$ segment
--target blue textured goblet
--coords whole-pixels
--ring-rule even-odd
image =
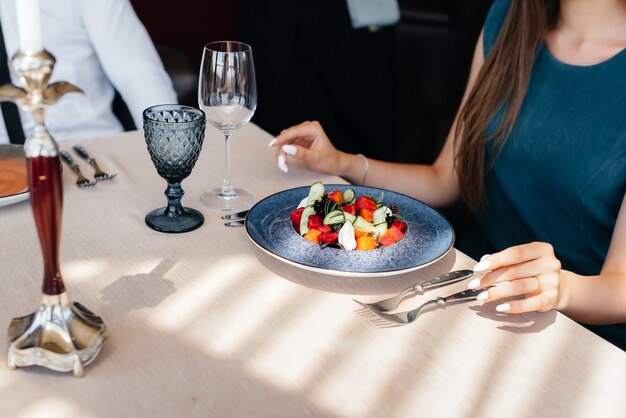
[[[182,206],[181,201],[184,192],[181,186],[182,180],[189,176],[198,158],[203,143],[206,120],[205,113],[201,110],[181,105],[158,105],[146,109],[143,114],[144,128],[144,135],[149,153],[159,175],[165,179],[168,184],[165,192],[168,202],[166,207],[157,209],[147,214],[145,218],[146,224],[151,228],[160,232],[177,233],[186,232],[196,229],[202,225],[204,218],[202,214],[196,210]]]

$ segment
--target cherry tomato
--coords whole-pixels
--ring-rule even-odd
[[[291,212],[290,217],[290,219],[293,225],[299,227],[304,207],[301,207]]]
[[[369,196],[361,196],[355,201],[356,210],[359,211],[362,209],[367,209],[371,211],[377,210],[378,206],[374,199]]]
[[[342,210],[347,213],[349,213],[353,215],[356,215],[356,206],[354,205],[346,205],[342,207]]]
[[[308,221],[307,225],[309,229],[318,229],[318,231],[321,226],[323,226],[323,220],[320,216],[316,215],[310,215],[308,219]]]
[[[318,239],[319,244],[328,244],[333,243],[338,241],[338,233],[331,231],[329,231],[321,234]]]

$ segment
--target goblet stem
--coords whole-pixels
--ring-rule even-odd
[[[231,180],[230,157],[230,142],[232,135],[232,131],[224,131],[225,141],[225,175],[221,189],[219,195],[222,197],[229,198],[236,197],[237,195],[233,187]]]
[[[168,180],[168,185],[164,193],[168,200],[168,204],[166,208],[165,213],[168,217],[174,217],[182,215],[184,212],[181,202],[184,191],[182,187],[180,182],[169,182]]]

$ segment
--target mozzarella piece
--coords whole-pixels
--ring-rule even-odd
[[[300,208],[305,207],[308,200],[308,197],[305,197],[299,204],[297,208]]]
[[[342,245],[345,250],[353,250],[356,248],[356,244],[355,233],[353,225],[349,222],[345,222],[339,231],[338,236],[338,242]]]

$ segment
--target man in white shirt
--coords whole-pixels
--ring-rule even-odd
[[[112,111],[112,103],[116,88],[127,105],[136,126],[140,129],[142,125],[142,113],[144,109],[155,104],[176,103],[177,99],[170,79],[165,71],[149,35],[137,17],[128,0],[45,0],[40,2],[43,45],[57,60],[50,82],[67,81],[81,88],[85,94],[68,94],[48,110],[46,117],[46,127],[57,141],[104,136],[121,132],[123,127]],[[0,0],[0,16],[6,49],[9,59],[19,50],[19,44],[15,4],[17,0]],[[30,136],[34,123],[30,113],[20,110],[20,117],[26,137]],[[0,143],[9,143],[4,120],[0,116]],[[17,78],[11,73],[13,84],[19,85]]]

